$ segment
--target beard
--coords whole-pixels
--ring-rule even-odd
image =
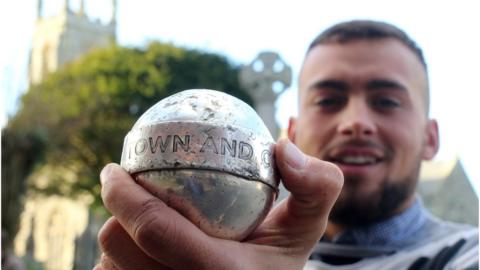
[[[387,175],[382,179],[371,179],[366,176],[352,174],[348,175],[344,174],[344,186],[329,216],[329,221],[349,227],[370,225],[387,219],[402,211],[405,205],[412,197],[415,191],[419,176],[422,158],[421,153],[417,153],[413,158],[397,162],[403,164],[405,174],[401,176]],[[392,162],[395,162],[395,152],[393,147],[371,140],[350,139],[345,141],[337,141],[325,146],[320,156],[327,160],[331,155],[335,156],[335,152],[350,147],[362,147],[378,153],[386,164],[384,166],[390,166]],[[377,187],[373,190],[366,191],[364,185],[373,181],[380,181]]]
[[[385,179],[377,190],[368,194],[363,193],[360,188],[355,188],[354,184],[350,186],[345,186],[331,212],[329,218],[332,222],[348,226],[364,226],[382,221],[398,213],[399,209],[413,194],[416,187],[420,166],[419,164],[418,170],[409,177],[392,181],[392,179]],[[345,184],[348,185],[351,183],[364,183],[365,179],[358,179],[358,177],[351,176],[345,178]]]

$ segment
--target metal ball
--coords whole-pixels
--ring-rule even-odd
[[[161,100],[142,115],[125,138],[122,154],[121,164],[135,179],[140,185],[176,210],[209,235],[221,238],[239,240],[244,239],[263,221],[278,193],[279,180],[275,165],[273,153],[274,140],[263,122],[253,109],[241,100],[219,91],[200,89],[193,89],[180,92]]]

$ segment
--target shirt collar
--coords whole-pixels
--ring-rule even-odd
[[[417,197],[414,203],[407,209],[401,213],[386,220],[366,226],[355,227],[347,230],[335,237],[332,242],[339,244],[349,244],[359,246],[377,246],[379,247],[387,245],[392,246],[406,239],[411,236],[423,226],[426,220],[426,213],[420,198]]]

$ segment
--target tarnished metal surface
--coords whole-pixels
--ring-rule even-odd
[[[121,164],[141,185],[176,209],[208,234],[218,237],[232,239],[242,239],[263,219],[270,208],[277,192],[278,178],[275,168],[273,152],[274,142],[265,125],[253,109],[243,102],[229,95],[214,90],[187,90],[161,100],[140,117],[125,139],[122,155]]]
[[[196,89],[192,90],[186,90],[161,100],[144,113],[137,121],[132,129],[134,130],[141,127],[152,125],[159,123],[176,121],[199,122],[220,126],[242,128],[252,131],[260,135],[271,138],[271,135],[263,122],[254,110],[244,102],[230,95],[218,91],[202,89]]]
[[[190,220],[206,233],[213,236],[226,239],[243,239],[262,221],[270,209],[276,195],[270,187],[260,182],[254,181],[247,181],[243,178],[220,172],[207,170],[182,169],[184,170],[168,170],[145,172],[136,177],[137,182]]]

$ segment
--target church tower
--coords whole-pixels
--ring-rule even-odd
[[[49,73],[61,68],[63,64],[71,61],[86,53],[93,48],[98,47],[102,47],[116,41],[115,28],[116,30],[116,0],[112,0],[112,15],[109,23],[102,23],[98,19],[92,20],[85,15],[84,4],[84,0],[80,0],[80,6],[78,11],[72,11],[68,0],[65,0],[64,5],[60,13],[52,17],[44,18],[43,13],[43,0],[37,0],[37,17],[36,26],[30,58],[29,77],[30,84],[34,84],[38,83]]]

